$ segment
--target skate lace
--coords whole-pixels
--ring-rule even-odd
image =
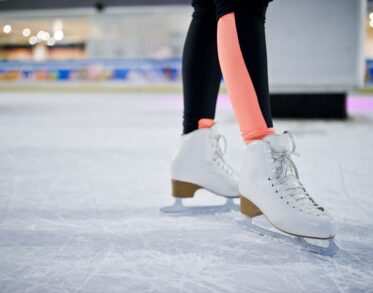
[[[299,156],[299,154],[295,152],[295,143],[293,139],[290,135],[292,145],[291,149],[280,152],[270,149],[270,151],[274,165],[273,173],[275,178],[273,185],[276,189],[276,191],[282,198],[286,195],[287,204],[292,204],[294,209],[298,207],[299,211],[314,215],[319,215],[325,210],[315,202],[310,196],[300,181],[298,171],[291,157],[293,155]],[[289,203],[289,199],[293,199],[293,203]]]
[[[231,166],[225,161],[224,156],[226,152],[227,148],[227,141],[225,137],[225,136],[218,134],[214,133],[211,137],[213,152],[212,159],[215,164],[221,169],[225,172],[231,175],[236,176],[235,172]],[[223,141],[223,150],[222,150],[220,142]]]

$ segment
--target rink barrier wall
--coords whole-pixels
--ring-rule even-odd
[[[61,60],[37,62],[35,61],[14,61],[0,60],[0,83],[4,81],[86,81],[106,81],[115,80],[128,83],[142,80],[145,82],[164,81],[168,82],[181,81],[181,62],[180,58],[173,58],[171,59],[97,59],[75,60]],[[366,69],[365,80],[367,84],[373,84],[373,60],[366,60]]]
[[[181,91],[181,59],[149,59],[71,60],[38,62],[6,61],[0,61],[0,85],[8,85],[13,83],[20,87],[27,85],[25,90],[29,89],[35,90],[38,84],[45,86],[52,85],[53,90],[64,90],[70,85],[74,85],[73,90],[77,89],[76,85],[83,88],[88,86],[91,90],[91,84],[106,84],[99,89],[105,91],[117,87],[117,91],[129,91],[129,90],[150,92],[169,91]],[[302,118],[343,119],[347,117],[346,102],[346,92],[342,90],[334,91],[326,87],[320,89],[314,84],[313,88],[302,91],[302,86],[297,90],[283,89],[279,92],[271,90],[271,102],[273,116],[279,118]],[[373,60],[367,60],[367,80],[373,82]]]
[[[317,119],[344,119],[348,118],[347,107],[347,92],[339,92],[333,93],[327,92],[329,93],[291,93],[271,94],[270,96],[271,102],[272,116],[276,118]]]
[[[96,60],[69,60],[36,62],[30,61],[26,62],[18,61],[0,61],[0,82],[5,81],[101,81],[121,81],[125,83],[152,82],[176,82],[181,80],[181,64],[180,59],[164,59],[160,60],[154,59],[106,59]]]

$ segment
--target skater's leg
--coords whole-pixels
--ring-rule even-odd
[[[192,4],[194,8],[193,18],[187,36],[183,54],[184,117],[184,128],[178,149],[175,154],[171,166],[172,191],[173,197],[179,198],[193,197],[197,189],[206,189],[218,195],[230,198],[239,197],[238,188],[238,178],[235,172],[224,159],[224,154],[220,145],[222,135],[218,134],[213,120],[215,115],[216,102],[222,76],[219,63],[217,48],[217,23],[215,6],[213,0],[194,0]]]
[[[184,110],[183,133],[187,134],[201,127],[206,127],[210,127],[211,122],[215,116],[216,101],[222,76],[219,63],[217,49],[217,31],[215,7],[212,0],[194,0],[193,5],[194,9],[193,18],[189,28],[184,48],[182,64],[184,100]],[[204,120],[199,123],[200,119],[211,119],[209,120]]]
[[[216,5],[218,21],[218,50],[220,63],[224,78],[240,128],[244,141],[249,142],[255,139],[260,139],[270,134],[274,133],[270,109],[268,83],[267,66],[265,31],[264,25],[267,6],[269,1],[263,0],[242,1],[214,0]]]
[[[272,125],[268,93],[266,46],[264,27],[266,10],[269,1],[265,0],[238,1],[234,0],[214,0],[216,4],[218,20],[218,48],[220,64],[244,140],[247,144],[247,150],[239,180],[239,191],[241,198],[241,212],[250,217],[263,213],[272,224],[279,229],[290,234],[306,237],[324,239],[334,238],[335,228],[329,214],[312,199],[299,180],[298,172],[290,156],[295,153],[295,143],[289,133],[275,134]]]

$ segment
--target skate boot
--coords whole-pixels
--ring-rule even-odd
[[[335,235],[335,228],[331,217],[324,208],[320,206],[312,199],[303,186],[300,181],[296,167],[290,156],[295,153],[295,143],[290,133],[286,132],[278,135],[274,134],[268,136],[261,140],[256,140],[248,144],[244,164],[240,175],[239,184],[240,197],[241,205],[240,209],[243,214],[251,218],[263,214],[274,227],[281,231],[292,235],[297,236],[298,240],[304,240],[299,238],[332,239]],[[319,250],[317,246],[310,246],[307,248],[313,252],[324,254],[335,253],[337,249],[334,241],[329,241],[329,248]]]
[[[238,185],[238,177],[236,173],[228,163],[224,159],[224,154],[226,147],[226,142],[225,137],[217,133],[216,125],[206,128],[202,128],[182,136],[180,143],[171,165],[172,191],[172,196],[176,198],[174,209],[165,208],[161,211],[168,212],[180,212],[186,208],[182,203],[182,199],[194,197],[195,192],[200,189],[205,189],[219,196],[228,198],[227,203],[221,206],[195,207],[187,212],[219,212],[228,211],[238,208],[233,202],[233,198],[239,198]],[[224,143],[224,152],[220,145],[221,139]]]

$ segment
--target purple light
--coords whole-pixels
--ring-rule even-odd
[[[369,96],[348,96],[347,101],[347,112],[350,113],[362,113],[373,112],[373,97]]]

